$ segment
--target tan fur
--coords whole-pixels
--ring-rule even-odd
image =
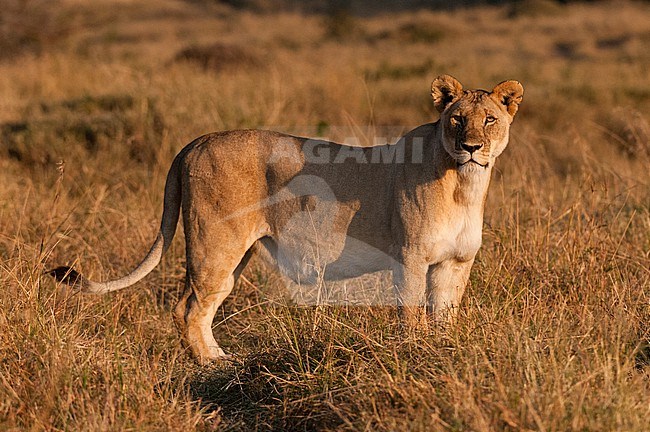
[[[124,278],[104,283],[92,282],[64,267],[52,272],[58,279],[79,285],[84,291],[101,293],[123,288],[142,278],[157,264],[172,239],[181,207],[186,236],[187,266],[186,289],[174,312],[175,319],[192,352],[201,362],[225,357],[214,338],[211,326],[215,312],[232,289],[243,268],[255,251],[275,263],[285,275],[300,283],[313,283],[319,278],[338,280],[381,270],[392,270],[398,305],[407,322],[419,319],[423,308],[436,318],[449,319],[461,300],[481,238],[484,205],[494,159],[507,147],[510,126],[524,91],[517,81],[505,81],[490,91],[464,91],[458,81],[447,75],[436,78],[431,86],[434,104],[441,114],[440,121],[418,127],[391,145],[361,149],[324,141],[305,139],[268,131],[249,130],[214,133],[199,138],[180,151],[168,174],[161,231],[149,254],[138,268]]]

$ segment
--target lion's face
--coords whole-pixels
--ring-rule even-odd
[[[504,149],[507,145],[510,121],[509,116],[490,98],[488,93],[472,92],[466,94],[444,111],[441,119],[444,147],[461,169],[474,168],[487,168]]]
[[[515,81],[506,81],[496,86],[492,92],[482,91],[463,91],[460,83],[450,76],[442,76],[433,81],[432,94],[436,107],[441,113],[440,121],[444,148],[455,161],[460,172],[479,172],[488,168],[503,151],[508,143],[509,128],[523,95],[522,85]]]

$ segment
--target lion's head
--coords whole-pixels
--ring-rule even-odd
[[[523,96],[523,86],[517,81],[505,81],[499,84],[490,92],[482,90],[463,90],[462,85],[454,78],[448,75],[442,75],[433,81],[431,90],[435,107],[441,114],[440,121],[443,145],[448,154],[456,161],[459,172],[478,172],[490,167],[508,144],[509,128]]]

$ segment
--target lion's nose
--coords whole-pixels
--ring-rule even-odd
[[[476,151],[483,147],[483,144],[477,144],[461,143],[461,148],[470,153],[471,154]]]

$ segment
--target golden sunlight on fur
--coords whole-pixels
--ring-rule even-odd
[[[161,230],[148,255],[134,271],[120,279],[101,283],[88,280],[66,267],[55,268],[50,274],[89,293],[104,293],[128,287],[152,271],[171,244],[182,208],[186,240],[187,272],[185,292],[176,306],[174,316],[185,341],[200,362],[227,357],[212,335],[212,321],[219,306],[229,294],[253,254],[260,254],[295,283],[316,284],[320,270],[324,280],[340,280],[383,270],[392,271],[396,294],[395,304],[409,325],[417,325],[422,308],[436,319],[450,320],[461,300],[481,239],[485,200],[494,163],[508,143],[510,125],[523,97],[523,86],[514,80],[501,83],[490,92],[464,89],[456,79],[446,74],[433,80],[431,94],[441,120],[414,129],[392,145],[360,148],[255,129],[207,134],[193,141],[176,156],[167,177]]]

